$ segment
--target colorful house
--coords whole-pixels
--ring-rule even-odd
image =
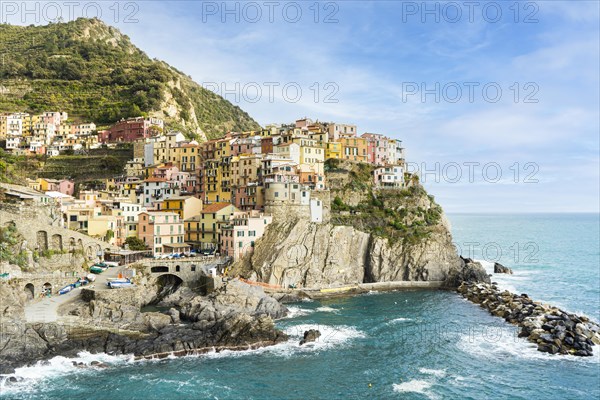
[[[177,213],[169,212],[141,212],[138,217],[138,238],[142,240],[152,250],[154,254],[176,253],[189,250],[189,246],[184,243],[184,224]]]

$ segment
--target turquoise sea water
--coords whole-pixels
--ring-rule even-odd
[[[56,358],[49,364],[19,370],[16,374],[27,379],[17,386],[2,386],[1,399],[47,399],[60,398],[81,399],[264,399],[395,398],[402,399],[483,398],[506,399],[587,399],[600,397],[600,348],[594,347],[595,356],[590,358],[560,357],[537,352],[534,346],[517,337],[515,328],[451,292],[410,291],[368,295],[317,302],[304,302],[290,305],[291,315],[277,324],[294,337],[289,343],[249,352],[231,352],[157,361],[132,362],[128,358],[80,354],[80,360],[102,359],[112,365],[107,370],[84,370],[71,367],[71,360]],[[599,216],[589,215],[449,215],[455,240],[466,256],[465,247],[471,246],[473,259],[485,259],[488,269],[500,255],[491,248],[503,248],[500,262],[516,271],[513,276],[493,276],[500,285],[573,311],[582,312],[597,320],[600,304]],[[318,328],[323,334],[318,343],[306,347],[297,345],[301,335],[308,328]],[[515,243],[525,248],[527,259],[522,252],[515,257]]]

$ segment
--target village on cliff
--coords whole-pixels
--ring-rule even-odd
[[[66,154],[85,154],[89,149],[118,147],[126,143],[133,147],[133,159],[128,161],[123,174],[106,180],[102,188],[76,190],[74,181],[67,179],[57,180],[32,176],[27,179],[27,188],[11,185],[4,194],[25,202],[53,204],[60,213],[62,226],[125,248],[136,242],[135,250],[146,249],[146,255],[158,258],[198,252],[227,256],[234,260],[252,252],[256,241],[263,235],[274,215],[292,205],[299,209],[313,222],[323,222],[330,201],[325,173],[327,160],[341,160],[368,163],[374,166],[373,185],[379,189],[405,187],[405,156],[401,141],[373,133],[358,134],[356,125],[313,121],[307,118],[285,125],[272,124],[259,131],[229,132],[221,138],[200,142],[189,140],[180,132],[166,132],[164,120],[155,118],[141,117],[122,120],[105,130],[98,130],[94,123],[74,124],[65,112],[46,112],[39,115],[16,113],[0,115],[0,142],[7,152],[17,155],[43,155],[50,157]]]

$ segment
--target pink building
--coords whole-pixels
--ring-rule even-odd
[[[176,212],[141,212],[138,217],[138,238],[142,240],[152,250],[153,254],[178,253],[184,251],[189,251],[190,247],[184,243],[184,226],[183,221]]]
[[[370,133],[364,133],[361,137],[367,140],[368,149],[367,160],[366,161],[378,166],[386,165],[387,163],[391,163],[394,161],[389,160],[389,139],[385,136],[380,134]]]
[[[132,142],[138,139],[152,136],[155,132],[163,130],[164,124],[162,120],[155,118],[150,118],[138,117],[136,118],[130,118],[126,120],[122,120],[113,125],[109,130],[98,132],[98,141],[103,143],[112,142]]]
[[[160,179],[164,179],[168,181],[174,180],[173,179],[173,175],[179,173],[179,168],[171,163],[167,163],[165,166],[156,168],[154,171],[153,176]]]
[[[71,196],[73,196],[75,187],[75,185],[74,181],[66,180],[67,179],[59,181],[58,187],[58,191],[61,193]]]
[[[272,217],[263,214],[256,211],[248,212],[234,212],[228,224],[222,226],[221,230],[220,247],[222,253],[233,258],[235,260],[253,252],[255,245],[255,241],[263,236],[267,227],[272,221]]]

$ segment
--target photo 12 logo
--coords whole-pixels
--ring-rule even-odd
[[[447,2],[431,1],[414,2],[410,1],[402,1],[402,23],[416,22],[425,23],[448,23],[452,24],[461,22],[474,23],[484,22],[489,23],[507,22],[531,24],[540,22],[537,17],[539,10],[539,5],[535,2],[512,1],[492,2],[467,1],[461,2],[451,1]]]
[[[236,82],[232,83],[222,82],[202,82],[203,87],[228,100],[235,103],[255,103],[262,102],[274,103],[276,99],[280,99],[287,103],[297,103],[304,98],[309,99],[315,103],[338,103],[339,99],[336,97],[339,91],[339,85],[334,82],[324,82],[326,83],[315,82],[304,88],[297,82],[288,82],[284,83],[280,82],[250,82],[244,83]]]
[[[481,82],[471,81],[469,82],[434,82],[430,83],[424,82],[402,82],[402,102],[407,103],[413,101],[417,101],[423,103],[455,103],[464,102],[473,103],[483,101],[487,103],[498,103],[504,97],[509,99],[515,103],[538,103],[539,100],[537,96],[540,89],[538,84],[534,82],[528,82],[522,83],[516,82],[504,87],[499,82]]]
[[[421,183],[473,183],[477,182],[496,183],[524,183],[528,184],[539,183],[537,176],[540,169],[536,162],[515,162],[510,165],[502,165],[497,162],[466,161],[461,163],[457,162],[449,162],[443,163],[437,162],[431,163],[423,162],[419,163],[415,162],[406,162],[406,172],[412,174],[418,175]]]
[[[140,10],[139,2],[130,1],[112,1],[87,2],[69,1],[60,2],[54,1],[0,1],[0,23],[44,24],[62,22],[73,21],[79,18],[93,18],[102,19],[115,23],[138,23],[139,21],[137,17]]]
[[[262,22],[273,23],[277,22],[294,23],[306,22],[331,24],[338,23],[339,3],[330,1],[322,2],[289,2],[267,1],[263,2],[247,1],[229,1],[225,2],[207,1],[201,1],[201,19],[202,23],[216,22],[225,23],[257,23]]]

